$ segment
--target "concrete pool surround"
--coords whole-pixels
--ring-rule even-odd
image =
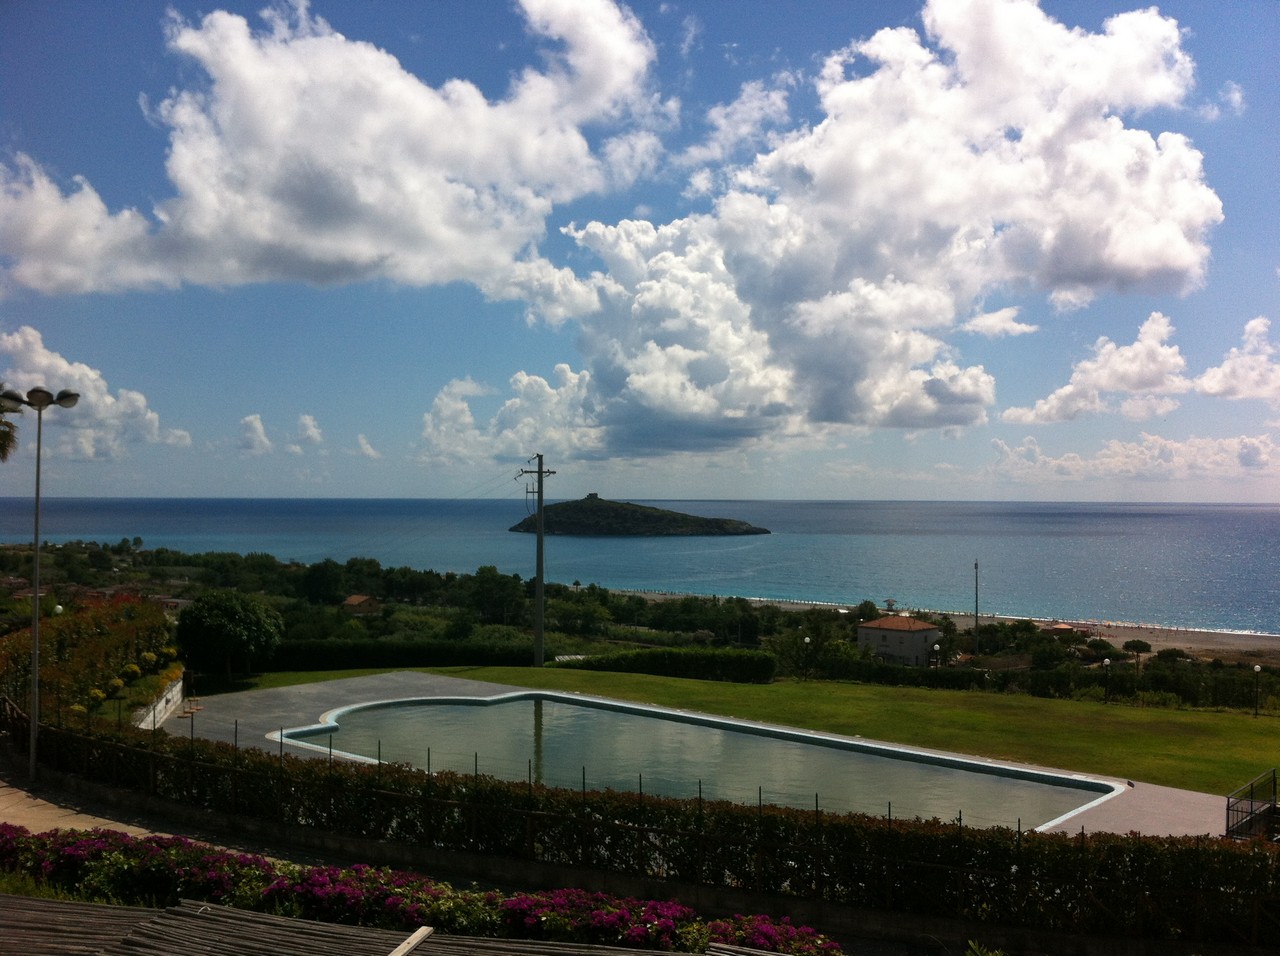
[[[487,707],[526,701],[539,701],[716,729],[727,733],[746,735],[920,765],[1080,792],[1081,804],[1032,828],[1038,832],[1066,828],[1074,818],[1106,803],[1129,789],[1128,783],[1090,775],[1033,767],[981,757],[972,757],[821,732],[772,725],[752,721],[574,693],[534,690],[512,690],[484,695],[440,695],[376,699],[334,707],[321,713],[317,722],[275,730],[266,735],[277,747],[283,744],[312,754],[371,764],[379,763],[379,758],[343,750],[333,744],[330,735],[340,735],[343,718],[362,712],[444,706]],[[317,738],[326,738],[324,743],[313,742]]]
[[[196,736],[211,741],[276,750],[284,744],[268,742],[268,737],[284,728],[314,724],[317,716],[348,706],[375,701],[444,697],[493,697],[521,691],[513,686],[456,675],[445,675],[419,671],[392,671],[278,688],[232,692],[203,698],[194,724],[176,714],[162,721],[163,730],[176,737]],[[1141,834],[1151,836],[1222,836],[1225,831],[1225,796],[1099,774],[1089,776],[1127,787],[1123,792],[1081,808],[1068,820],[1054,827],[1042,823],[1041,829],[1076,834],[1084,833]],[[1010,761],[1004,762],[954,754],[959,758],[992,765],[999,764],[1073,776],[1073,771]],[[320,757],[321,753],[296,749],[297,753]]]

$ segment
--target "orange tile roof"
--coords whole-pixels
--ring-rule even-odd
[[[913,631],[934,630],[938,629],[938,625],[916,619],[911,617],[897,616],[886,616],[874,621],[862,623],[859,627],[873,628],[882,630],[903,631]]]

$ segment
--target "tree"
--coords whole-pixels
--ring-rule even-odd
[[[224,590],[215,590],[203,594],[182,611],[179,617],[176,634],[184,659],[191,667],[208,671],[221,666],[230,678],[234,662],[242,662],[246,672],[250,671],[253,659],[270,653],[280,641],[283,631],[283,618],[259,596]]]
[[[1122,646],[1123,650],[1134,655],[1138,672],[1141,673],[1141,656],[1151,652],[1152,648],[1149,642],[1139,639],[1131,639],[1124,642]]]
[[[17,447],[18,441],[18,433],[17,424],[4,414],[3,408],[8,408],[7,400],[3,400],[0,410],[0,462],[7,461]],[[4,391],[4,383],[0,381],[0,391]]]
[[[878,607],[874,602],[869,599],[864,599],[854,610],[854,614],[858,622],[865,622],[877,619],[882,615]]]
[[[302,597],[314,604],[339,604],[347,595],[344,588],[345,578],[343,567],[330,557],[321,562],[310,565],[302,574],[298,589]]]
[[[508,624],[522,620],[527,601],[524,586],[518,574],[503,575],[492,565],[479,567],[470,580],[470,599],[467,605],[478,614],[482,623]]]

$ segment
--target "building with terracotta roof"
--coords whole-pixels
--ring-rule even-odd
[[[890,662],[914,666],[929,666],[933,659],[933,646],[941,641],[942,633],[938,626],[909,616],[891,615],[857,625],[857,637],[859,649],[866,649],[879,658]]]
[[[373,597],[360,594],[353,594],[344,600],[342,607],[345,612],[355,616],[375,614],[381,612],[381,604]]]

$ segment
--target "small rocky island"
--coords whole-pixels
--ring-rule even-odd
[[[600,498],[595,492],[583,499],[552,504],[544,507],[544,533],[551,535],[610,536],[722,536],[770,534],[767,530],[736,519],[701,517],[628,502],[616,502]],[[536,515],[531,515],[508,530],[515,532],[536,533]]]

